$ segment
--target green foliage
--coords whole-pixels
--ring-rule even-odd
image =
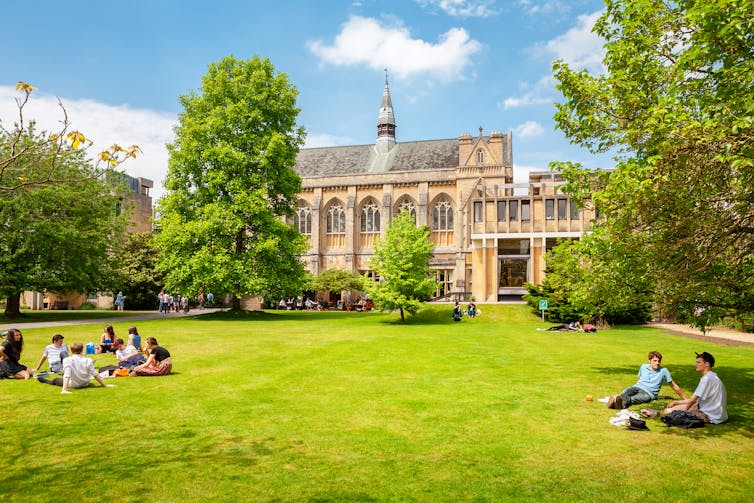
[[[357,273],[353,271],[348,271],[335,268],[325,270],[316,275],[310,282],[310,288],[317,291],[338,292],[352,290],[361,290],[363,286],[362,283],[362,277]]]
[[[0,392],[9,412],[24,416],[3,423],[4,453],[37,453],[41,455],[5,456],[0,491],[18,501],[129,502],[145,498],[141,491],[124,493],[123,480],[149,480],[149,491],[158,501],[403,501],[558,502],[656,500],[659,490],[666,501],[749,501],[754,488],[754,440],[750,418],[754,417],[753,346],[728,346],[671,335],[660,329],[622,327],[586,334],[535,331],[546,326],[521,305],[483,305],[484,316],[456,324],[447,316],[448,306],[429,304],[407,320],[409,331],[389,314],[328,312],[220,313],[193,319],[156,319],[136,323],[143,336],[154,335],[172,354],[175,373],[167,377],[110,379],[114,389],[95,385],[63,397],[59,389],[32,381],[0,381]],[[730,422],[689,431],[666,427],[657,419],[647,419],[650,432],[631,432],[607,424],[615,412],[584,396],[602,397],[635,382],[637,369],[651,349],[660,349],[677,385],[692,392],[700,377],[694,370],[694,351],[709,351],[717,358],[716,371],[727,387]],[[35,365],[46,343],[62,327],[23,329],[25,344],[22,363]],[[65,326],[66,342],[88,341],[100,334],[102,324]],[[139,434],[108,435],[104,443],[103,432],[123,429],[124,413],[111,413],[115,409],[129,412],[128,428]],[[112,463],[102,470],[103,458],[111,459],[114,453],[139,453]],[[125,320],[112,324],[120,337],[133,322]],[[115,362],[114,355],[97,355],[98,366]],[[648,459],[662,460],[664,469],[647,470]],[[663,398],[651,406],[658,409],[669,400]],[[41,493],[52,483],[55,495]]]
[[[161,250],[158,270],[164,274],[167,289],[187,292],[210,291],[232,293],[237,299],[246,294],[277,298],[295,295],[302,290],[303,268],[299,258],[306,247],[300,234],[285,222],[297,203],[302,181],[293,169],[297,152],[303,142],[304,130],[296,125],[296,90],[285,74],[277,73],[268,59],[237,60],[230,56],[210,65],[199,92],[180,97],[184,110],[179,116],[175,142],[169,146],[170,158],[166,184],[167,193],[159,204],[160,210],[158,244]]]
[[[635,266],[638,261],[616,246],[616,241],[606,238],[601,231],[586,236],[580,241],[563,241],[550,251],[547,258],[546,277],[542,284],[538,286],[528,284],[525,299],[534,311],[538,313],[538,300],[548,299],[548,309],[545,314],[548,320],[555,322],[569,322],[575,320],[598,324],[640,324],[649,320],[651,311],[651,290],[643,269]]]
[[[118,261],[119,271],[123,279],[122,290],[127,299],[127,305],[129,309],[156,309],[158,304],[157,293],[161,290],[163,282],[160,274],[156,272],[159,250],[155,247],[152,233],[137,233],[129,235]]]
[[[19,315],[19,294],[26,290],[66,292],[105,288],[111,285],[115,276],[115,258],[121,245],[125,226],[125,215],[115,215],[122,196],[121,177],[116,174],[106,177],[95,176],[91,165],[82,150],[76,150],[64,144],[56,146],[55,163],[34,163],[34,158],[49,141],[48,133],[37,133],[33,123],[11,132],[0,131],[0,157],[4,158],[10,154],[12,144],[16,151],[14,162],[26,167],[25,176],[27,180],[40,180],[49,178],[51,169],[56,179],[77,180],[26,184],[13,190],[0,192],[0,227],[2,234],[0,241],[0,294],[7,297],[6,316]],[[12,185],[15,180],[5,180],[5,176],[15,176],[12,169],[0,172],[0,185]]]
[[[664,312],[683,312],[703,305],[711,315],[701,323],[713,322],[727,313],[735,316],[754,311],[754,119],[754,66],[752,56],[754,41],[754,0],[684,0],[677,2],[638,2],[630,0],[610,0],[594,30],[605,39],[607,74],[596,76],[570,68],[564,62],[556,62],[553,69],[566,102],[557,105],[556,123],[573,142],[598,152],[614,149],[621,153],[615,172],[590,179],[575,166],[556,163],[571,181],[570,192],[593,200],[603,216],[606,234],[621,250],[626,251],[651,281],[655,304]],[[622,260],[616,255],[608,260]]]
[[[375,253],[370,262],[370,266],[381,280],[377,282],[367,281],[365,286],[369,296],[379,309],[390,311],[400,309],[401,321],[405,322],[404,310],[415,315],[421,305],[437,288],[437,282],[428,266],[433,246],[430,237],[430,229],[426,226],[417,227],[410,212],[405,211],[398,214],[391,222],[384,241],[378,241],[375,245]]]

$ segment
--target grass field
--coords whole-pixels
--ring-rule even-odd
[[[402,326],[396,314],[273,312],[138,322],[142,336],[154,336],[172,352],[175,374],[166,377],[113,379],[116,388],[91,387],[67,396],[54,387],[30,381],[0,381],[0,395],[4,404],[0,426],[0,492],[7,502],[174,501],[750,501],[754,492],[754,346],[726,346],[669,335],[652,328],[620,327],[591,334],[539,332],[543,324],[522,305],[482,306],[484,316],[454,324],[446,306],[429,306]],[[695,351],[709,351],[717,358],[717,371],[728,390],[729,423],[695,430],[668,429],[658,420],[648,420],[650,432],[627,431],[607,423],[615,412],[585,398],[616,393],[633,383],[639,366],[651,349],[661,351],[674,378],[684,390],[693,391],[699,378],[693,367]],[[26,345],[22,362],[33,366],[53,333],[61,330],[68,342],[97,340],[102,328],[100,324],[24,330]],[[95,355],[98,367],[113,362],[111,355]],[[672,389],[664,386],[660,405],[670,400]],[[117,335],[126,335],[127,322],[115,324]]]

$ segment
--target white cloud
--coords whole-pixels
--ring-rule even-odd
[[[571,10],[571,4],[558,0],[520,0],[516,3],[523,11],[526,14],[532,16],[545,16],[559,15],[561,16],[570,12]]]
[[[562,59],[573,68],[579,69],[583,68],[595,73],[604,72],[602,63],[605,53],[603,48],[604,40],[591,31],[596,21],[603,12],[599,11],[591,14],[578,16],[576,25],[563,34],[545,43],[543,47],[544,52],[553,56],[557,59]]]
[[[554,101],[555,89],[555,79],[550,75],[545,75],[533,84],[523,82],[519,85],[524,91],[523,95],[507,97],[503,101],[498,103],[499,107],[505,110],[525,106],[532,106],[552,103]]]
[[[495,0],[416,0],[424,8],[439,8],[447,14],[451,16],[464,17],[489,17],[499,14],[498,10],[494,8],[495,4]]]
[[[139,146],[143,153],[135,158],[127,160],[121,167],[128,175],[154,180],[152,196],[155,201],[163,194],[162,182],[167,172],[168,156],[165,144],[173,140],[172,128],[177,122],[177,118],[171,114],[161,113],[150,110],[131,108],[125,105],[117,106],[100,103],[92,100],[60,98],[71,122],[70,129],[80,131],[94,142],[89,152],[91,157],[115,143],[125,147],[135,144]],[[52,132],[60,130],[63,113],[58,104],[57,98],[51,95],[35,91],[24,109],[24,121],[36,120],[38,129]],[[0,86],[0,116],[6,128],[12,127],[13,123],[18,121],[18,110],[14,99],[23,96],[12,87]]]
[[[336,146],[352,145],[353,141],[351,138],[347,137],[333,135],[325,133],[307,133],[304,148],[312,148]]]
[[[514,128],[514,133],[518,136],[522,138],[529,138],[539,136],[544,133],[544,129],[542,125],[535,121],[527,121]]]
[[[471,65],[471,57],[482,49],[482,44],[475,40],[471,39],[467,31],[461,28],[453,28],[441,35],[435,44],[411,37],[410,31],[398,21],[382,23],[376,19],[357,16],[352,16],[342,27],[341,32],[336,36],[332,45],[328,45],[320,40],[307,41],[307,48],[323,62],[339,66],[351,66],[362,65],[379,70],[389,68],[392,75],[405,78],[420,75],[430,75],[443,80],[463,80],[467,67]]]

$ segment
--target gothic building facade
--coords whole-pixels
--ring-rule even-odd
[[[400,142],[396,139],[396,122],[387,80],[377,120],[377,138],[375,144],[302,149],[297,157],[296,170],[302,178],[300,202],[293,224],[308,238],[310,246],[304,258],[307,269],[314,274],[334,267],[370,275],[369,259],[373,256],[375,239],[384,236],[391,219],[400,211],[411,211],[418,224],[429,225],[434,248],[430,264],[440,284],[435,298],[465,298],[472,295],[480,302],[492,302],[522,296],[525,282],[538,283],[544,278],[545,253],[561,239],[580,239],[594,215],[577,207],[574,201],[559,191],[562,182],[558,174],[549,171],[529,173],[528,183],[515,184],[512,157],[512,133],[493,131],[485,135],[480,127],[478,135],[465,134],[453,139]]]

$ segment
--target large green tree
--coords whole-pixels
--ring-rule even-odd
[[[85,157],[85,152],[63,145],[55,154],[54,178],[76,180],[67,182],[23,184],[2,192],[0,199],[0,292],[6,299],[5,316],[14,317],[20,314],[20,293],[26,290],[68,292],[112,287],[115,265],[125,226],[124,214],[117,214],[122,194],[117,193],[121,185],[117,176],[104,178],[91,175],[92,166]],[[39,180],[48,176],[50,165],[36,163],[26,157],[36,155],[49,140],[49,134],[36,132],[32,123],[17,135],[0,137],[0,155],[8,155],[10,140],[21,148],[14,161],[27,165],[24,180]],[[17,180],[0,178],[0,184],[12,188]],[[15,177],[17,173],[9,170],[8,175]]]
[[[719,315],[754,311],[754,92],[754,0],[681,0],[674,2],[654,0],[606,0],[606,11],[593,30],[606,40],[605,74],[595,76],[557,61],[553,68],[565,101],[557,106],[556,122],[573,142],[597,152],[619,150],[615,172],[594,178],[568,163],[556,164],[571,182],[568,190],[594,201],[603,218],[600,224],[608,229],[606,236],[637,257],[636,264],[654,282],[655,302],[670,309],[688,310],[695,306],[706,306]],[[705,318],[704,323],[715,321],[714,316]]]
[[[228,57],[210,65],[200,90],[180,97],[184,111],[180,114],[174,142],[168,146],[170,155],[169,169],[165,184],[168,193],[159,201],[158,243],[161,250],[159,268],[164,274],[167,288],[189,294],[202,291],[233,293],[235,309],[240,307],[240,298],[245,294],[274,298],[285,297],[300,292],[304,276],[300,256],[305,248],[304,240],[298,232],[285,222],[297,204],[302,181],[293,169],[298,150],[303,143],[304,131],[297,124],[296,89],[285,74],[276,72],[270,60],[257,57],[246,61]]]
[[[428,266],[433,247],[430,237],[430,229],[426,226],[417,226],[411,213],[403,210],[390,223],[384,240],[379,240],[375,245],[375,253],[370,261],[370,265],[379,279],[377,283],[365,278],[365,286],[368,294],[378,308],[387,311],[400,310],[401,322],[405,322],[405,311],[415,315],[421,305],[437,288],[437,282]]]
[[[65,292],[112,288],[116,275],[114,269],[123,235],[126,213],[122,204],[123,177],[115,170],[119,165],[139,152],[138,146],[123,148],[116,144],[98,153],[93,160],[86,156],[93,142],[81,132],[71,129],[67,112],[62,103],[58,101],[61,114],[60,127],[54,132],[38,132],[34,121],[27,118],[24,113],[35,87],[20,81],[16,87],[20,94],[16,101],[18,113],[15,119],[0,118],[0,239],[0,294],[6,298],[5,314],[9,317],[20,316],[20,293],[26,290]]]

